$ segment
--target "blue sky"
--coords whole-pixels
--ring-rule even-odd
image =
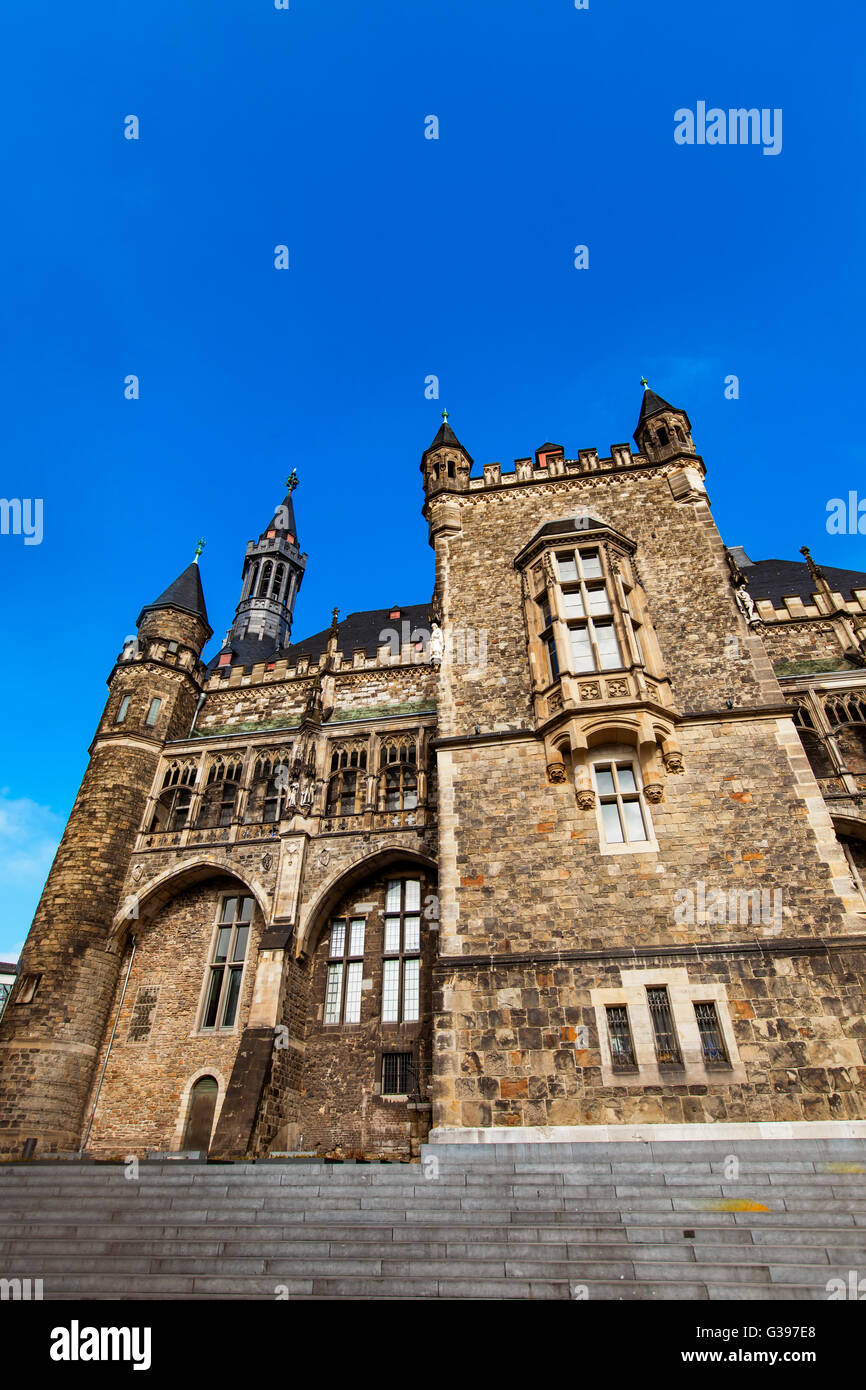
[[[104,0],[100,5],[6,0],[0,20],[3,335],[0,380],[4,497],[43,500],[42,544],[0,535],[3,760],[0,768],[1,956],[22,942],[84,768],[114,657],[139,612],[187,563],[198,535],[207,539],[201,570],[216,641],[232,620],[245,544],[267,521],[294,466],[300,541],[311,557],[295,614],[295,637],[327,625],[329,612],[427,600],[433,583],[417,466],[445,407],[476,464],[526,455],[548,438],[576,450],[630,439],[640,403],[639,377],[689,411],[721,534],[755,557],[794,557],[805,542],[823,563],[866,569],[866,537],[826,534],[827,500],[866,485],[861,464],[864,114],[860,94],[864,17],[857,7],[774,0],[698,5],[692,0],[594,0],[582,11],[570,0],[294,1],[282,12],[269,0]],[[698,104],[783,110],[783,151],[675,144],[674,111]],[[290,270],[274,269],[275,245],[289,246]],[[140,377],[140,400],[124,399],[124,377]],[[140,139],[124,139],[124,117],[138,115]],[[573,268],[575,245],[589,246],[589,269]],[[739,376],[740,399],[724,399],[727,375]],[[439,117],[439,140],[424,139],[426,116]],[[425,399],[425,377],[439,377],[440,399]]]

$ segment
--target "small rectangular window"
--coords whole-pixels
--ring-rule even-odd
[[[328,966],[324,1020],[325,1024],[335,1024],[341,1022],[340,1013],[341,1005],[343,970],[343,963]]]
[[[614,1068],[632,1068],[636,1066],[627,1008],[624,1006],[608,1006],[607,1011],[607,1019],[612,1061]]]
[[[573,554],[567,553],[561,553],[556,556],[559,579],[561,583],[572,583],[577,582],[578,578],[577,565]]]
[[[399,959],[388,959],[383,962],[383,991],[382,1018],[383,1022],[398,1022],[399,986]]]
[[[119,724],[124,722],[126,718],[130,703],[130,696],[127,695],[122,698],[116,717],[115,722]]]
[[[410,1088],[412,1065],[412,1053],[385,1053],[382,1059],[382,1094],[389,1095],[408,1095]]]
[[[647,988],[647,996],[654,1033],[654,1038],[657,1058],[660,1065],[680,1065],[681,1057],[668,997],[668,991],[666,987]]]
[[[603,573],[599,553],[597,550],[581,550],[579,553],[582,576],[584,579],[601,578]]]
[[[703,1059],[707,1064],[727,1064],[728,1059],[721,1032],[715,1004],[711,1002],[701,1002],[694,1005],[698,1028],[701,1040]]]
[[[176,654],[178,650],[178,643],[175,641],[169,641],[167,648],[167,654]]]
[[[547,639],[545,644],[547,649],[551,680],[559,679],[560,669],[554,636],[552,636]]]
[[[156,724],[162,702],[161,698],[155,698],[151,700],[146,719],[146,724],[151,727]]]

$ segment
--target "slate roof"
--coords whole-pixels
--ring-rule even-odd
[[[172,607],[197,616],[210,628],[208,620],[198,564],[192,561],[181,574],[172,582],[156,600],[144,607],[138,619],[139,624],[144,613],[158,609]]]
[[[427,603],[382,608],[353,613],[337,625],[337,648],[350,658],[355,649],[363,648],[368,656],[375,656],[382,639],[382,631],[396,629],[402,642],[403,622],[408,622],[410,635],[416,629],[430,629],[432,605]],[[278,649],[274,637],[248,637],[231,641],[232,666],[242,665],[249,666],[260,662],[288,658],[290,665],[295,665],[299,657],[308,656],[315,662],[327,649],[332,628],[328,627],[285,648]],[[208,673],[218,667],[218,654],[209,662]],[[400,618],[392,619],[390,614],[399,610]]]
[[[783,599],[787,597],[798,596],[806,603],[810,603],[816,590],[816,584],[806,563],[774,559],[756,561],[742,569],[750,595],[756,601],[763,599],[771,600],[775,608],[784,608]],[[866,573],[851,570],[819,565],[831,589],[842,594],[843,599],[850,600],[853,596],[852,589],[866,589]]]
[[[472,465],[473,461],[467,450],[462,445],[456,436],[453,430],[446,420],[441,425],[432,443],[422,454],[422,466],[424,460],[429,453],[441,447],[455,447],[460,449]]]

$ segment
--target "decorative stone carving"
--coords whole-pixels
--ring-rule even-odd
[[[141,881],[144,871],[142,864],[136,864],[132,871],[132,880],[137,883]]]
[[[668,751],[663,754],[663,759],[667,772],[673,774],[679,774],[683,772],[684,768],[682,752],[676,751]]]
[[[661,802],[663,798],[663,785],[660,783],[648,783],[644,785],[644,794],[647,800],[654,804]]]
[[[548,778],[551,783],[558,784],[564,784],[567,780],[565,764],[561,761],[554,761],[547,765]]]
[[[431,625],[431,631],[428,646],[428,653],[430,664],[436,666],[441,664],[444,648],[444,636],[441,628],[437,622],[433,621]]]
[[[736,602],[746,618],[749,627],[758,626],[761,622],[756,610],[754,602],[751,596],[745,586],[738,586],[734,592]]]
[[[595,802],[595,794],[594,790],[587,788],[582,788],[577,790],[576,795],[577,803],[580,809],[585,810],[590,810],[594,808]]]
[[[325,870],[330,862],[331,855],[330,852],[327,848],[323,848],[319,853],[317,857],[317,864],[319,868]]]
[[[601,698],[601,691],[599,682],[585,682],[578,685],[580,700],[596,700]]]
[[[563,700],[561,691],[557,690],[550,695],[547,701],[548,713],[552,714],[563,708]]]
[[[607,680],[607,695],[610,697],[620,697],[629,695],[629,685],[626,679]]]

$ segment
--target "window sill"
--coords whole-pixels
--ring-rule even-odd
[[[640,854],[659,853],[658,843],[654,838],[650,841],[621,844],[608,844],[602,841],[599,846],[600,853],[607,856],[630,854]]]

